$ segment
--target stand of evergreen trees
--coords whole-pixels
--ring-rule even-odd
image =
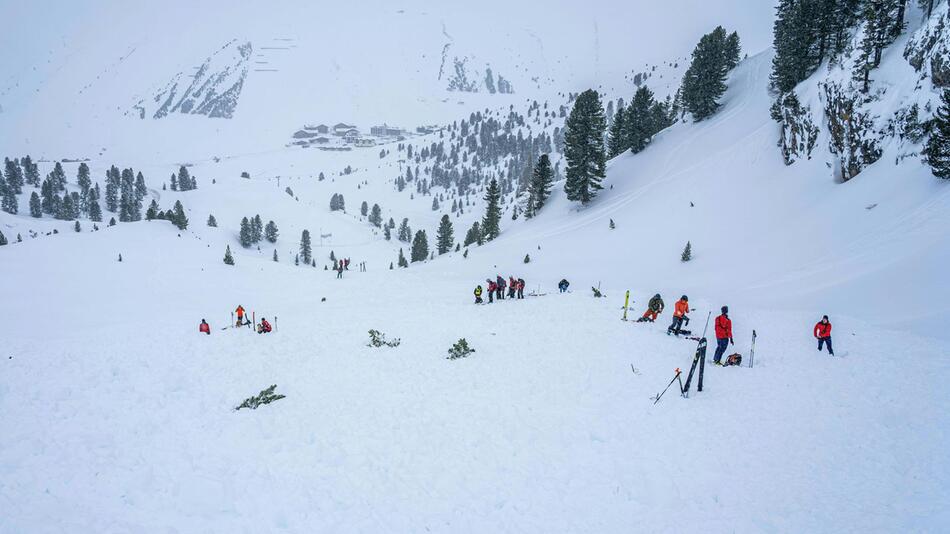
[[[724,28],[720,26],[702,37],[692,53],[691,63],[684,76],[679,95],[683,108],[692,114],[695,121],[702,121],[715,113],[720,106],[719,100],[727,88],[725,82],[728,72],[738,64],[741,52],[741,44],[737,33],[728,34]]]
[[[565,123],[564,146],[564,156],[567,162],[565,190],[568,199],[586,204],[590,202],[602,187],[601,182],[605,176],[605,168],[606,158],[604,140],[606,121],[599,94],[591,88],[579,94]]]

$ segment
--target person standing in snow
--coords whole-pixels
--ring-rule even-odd
[[[510,276],[508,282],[508,298],[515,298],[517,289],[517,280],[512,276]]]
[[[206,321],[205,319],[202,319],[201,323],[199,327],[199,331],[200,333],[204,333],[208,335],[210,335],[210,326]]]
[[[683,325],[684,320],[688,323],[687,313],[690,311],[687,296],[683,295],[680,300],[675,303],[673,319],[667,333],[678,336]]]
[[[490,279],[486,279],[487,284],[488,298],[488,303],[494,303],[494,296],[497,291],[497,284]]]
[[[560,293],[565,293],[568,289],[570,284],[566,279],[562,279],[558,284],[558,286]]]
[[[648,308],[638,322],[643,322],[645,321],[654,322],[658,316],[664,310],[665,305],[659,293],[653,296],[648,303]]]
[[[816,324],[813,331],[814,335],[818,340],[818,352],[822,351],[823,345],[827,344],[828,353],[832,356],[834,356],[831,334],[832,326],[827,315],[824,315],[821,321]]]
[[[496,294],[498,300],[503,300],[505,292],[506,284],[504,278],[497,274],[496,280],[497,292],[497,296]]]
[[[481,297],[482,295],[483,289],[481,285],[479,285],[475,288],[474,292],[475,300],[475,304],[480,304],[483,302]]]
[[[235,311],[237,317],[237,321],[236,326],[240,327],[244,325],[244,318],[245,310],[240,304]]]
[[[721,310],[722,314],[715,319],[715,330],[717,341],[717,347],[714,358],[714,364],[722,366],[721,360],[722,356],[730,343],[734,345],[732,330],[732,323],[728,316],[728,306],[722,306]]]
[[[525,280],[521,278],[520,277],[517,281],[517,298],[520,299],[524,299]]]
[[[344,262],[341,260],[338,265],[337,270],[337,278],[342,280],[343,276],[344,266]]]

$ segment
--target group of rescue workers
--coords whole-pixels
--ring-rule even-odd
[[[510,276],[507,282],[501,275],[497,275],[496,280],[486,279],[488,303],[493,303],[495,299],[502,300],[506,298],[506,288],[507,290],[507,298],[512,299],[524,299],[525,280],[521,278],[517,278]],[[483,286],[479,285],[474,289],[475,304],[483,304],[482,296],[484,291]]]

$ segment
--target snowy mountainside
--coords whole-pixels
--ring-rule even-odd
[[[243,84],[247,75],[253,47],[250,42],[242,43],[231,41],[215,52],[199,66],[193,75],[176,74],[168,84],[149,99],[142,99],[132,107],[142,119],[147,117],[157,119],[164,117],[171,113],[189,113],[207,116],[213,118],[231,118],[238,104]],[[186,85],[183,78],[191,78],[191,82]]]

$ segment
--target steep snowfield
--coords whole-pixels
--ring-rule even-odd
[[[777,146],[778,128],[768,115],[770,52],[754,54],[733,72],[721,112],[701,124],[678,124],[659,135],[645,152],[611,160],[603,193],[587,208],[566,202],[559,182],[549,205],[535,219],[514,221],[506,210],[499,240],[404,269],[387,270],[405,243],[385,241],[358,213],[361,200],[382,205],[384,220],[406,217],[433,240],[438,217],[429,197],[395,192],[392,181],[403,169],[394,145],[342,153],[284,147],[291,133],[306,123],[409,121],[404,126],[466,118],[474,110],[524,108],[591,80],[607,79],[603,91],[630,99],[621,71],[612,46],[617,23],[599,21],[601,48],[584,49],[552,71],[562,74],[587,59],[577,76],[531,93],[513,73],[516,95],[461,95],[420,89],[438,70],[415,77],[405,63],[341,64],[331,94],[302,115],[294,108],[294,79],[324,79],[289,73],[282,93],[250,74],[233,121],[184,116],[145,121],[125,114],[135,102],[124,83],[88,99],[63,100],[68,69],[93,72],[108,54],[78,51],[68,65],[47,66],[1,96],[0,130],[13,152],[31,151],[35,157],[89,156],[94,181],[112,164],[144,171],[152,197],[165,209],[181,199],[191,222],[183,233],[162,220],[73,232],[71,222],[31,219],[22,195],[19,216],[0,213],[0,231],[14,243],[0,248],[0,429],[0,532],[661,532],[704,529],[714,532],[943,532],[950,523],[950,461],[944,451],[950,425],[950,397],[939,381],[950,369],[945,342],[950,291],[939,268],[949,262],[950,192],[912,157],[893,163],[903,147],[890,147],[881,160],[847,183],[837,183],[827,149],[786,167]],[[724,304],[731,306],[737,350],[748,360],[752,329],[757,332],[755,368],[706,368],[704,391],[683,399],[672,389],[654,407],[652,399],[692,358],[695,342],[664,336],[669,310],[655,324],[621,323],[624,290],[630,289],[634,319],[654,292],[662,293],[669,309],[683,292],[691,296],[693,333]],[[234,35],[224,23],[245,14],[223,11],[219,25],[168,50],[161,68],[130,62],[120,79],[160,88],[185,66],[196,65]],[[418,8],[400,14],[431,22],[435,55],[449,33],[458,49],[475,34],[460,8],[432,12]],[[497,274],[522,276],[539,297],[472,306],[473,286]],[[399,8],[390,5],[375,18],[347,20],[336,7],[317,23],[299,15],[295,24],[331,33],[385,28]],[[280,227],[278,243],[243,250],[236,239],[239,219],[257,214]],[[238,303],[277,324],[268,337],[224,327]],[[66,110],[76,121],[98,116],[109,128],[41,133],[51,117]],[[836,358],[816,353],[810,328],[823,313],[832,316]],[[410,76],[384,97],[356,82],[374,68],[382,79],[404,69]],[[243,399],[274,383],[286,398],[254,411],[232,411]],[[161,182],[186,162],[200,187],[190,193],[161,190]],[[292,265],[302,229],[312,232],[317,268]],[[330,252],[369,265],[368,273],[324,271]],[[645,66],[683,55],[709,23],[689,21],[688,45],[644,62]],[[173,5],[162,15],[187,25],[200,25],[204,11]],[[458,241],[484,208],[480,199],[453,221]],[[394,350],[365,347],[369,328],[403,340]],[[566,44],[541,32],[547,66],[557,65]],[[477,351],[465,360],[444,360],[448,347],[464,336]],[[906,74],[897,48],[886,53],[881,78]],[[345,194],[347,213],[327,210],[332,193]],[[384,43],[373,49],[381,54],[415,54]],[[558,295],[554,285],[563,277],[572,281],[571,294]],[[286,7],[247,25],[286,19]],[[197,335],[201,317],[213,324],[212,336]],[[228,244],[237,259],[233,268],[220,262]],[[694,249],[691,263],[678,260],[687,240]],[[607,298],[593,299],[589,287],[600,286]],[[123,64],[138,54],[108,56]],[[170,42],[143,39],[143,48]],[[112,49],[92,37],[87,46]],[[64,165],[72,182],[77,164]],[[204,225],[214,213],[219,228]]]

